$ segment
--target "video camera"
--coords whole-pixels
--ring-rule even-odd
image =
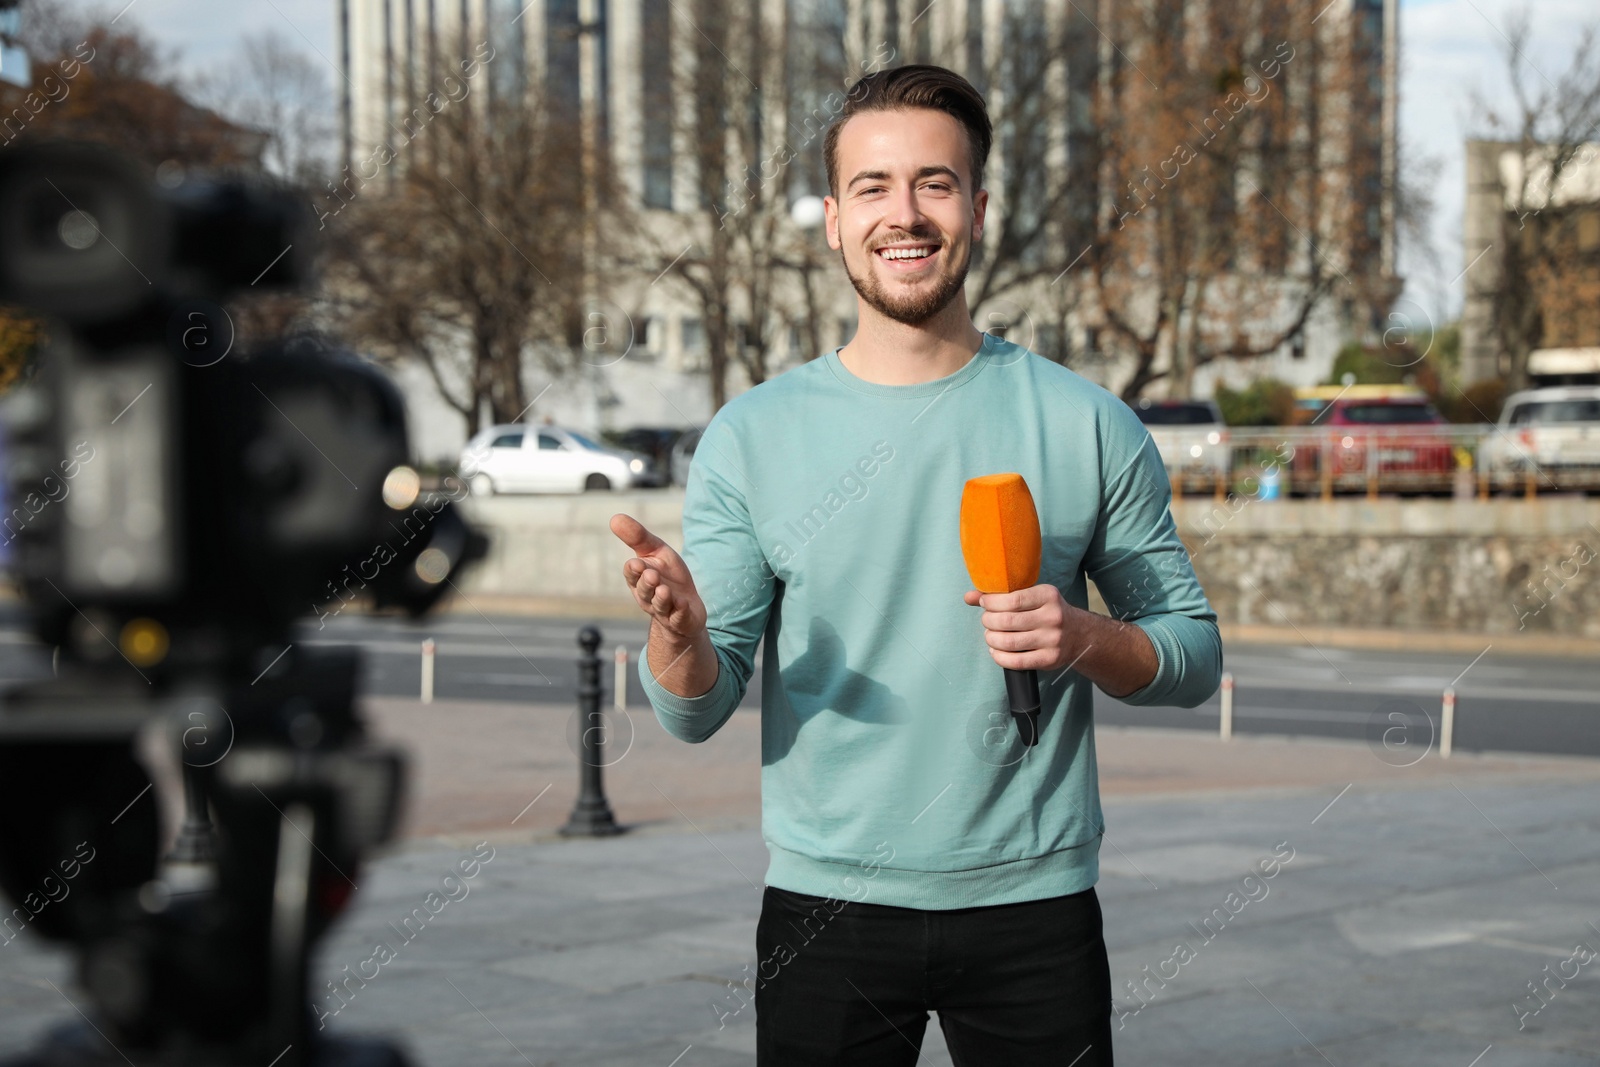
[[[349,901],[362,856],[393,833],[403,783],[403,754],[367,739],[353,706],[359,659],[353,650],[310,650],[292,643],[292,625],[360,569],[360,590],[377,606],[424,613],[485,545],[447,502],[429,500],[411,466],[401,396],[377,368],[320,340],[281,339],[235,354],[223,301],[240,290],[293,287],[309,276],[314,220],[303,198],[261,183],[187,176],[167,166],[152,176],[131,161],[93,146],[40,144],[0,152],[0,300],[44,317],[47,334],[39,376],[7,399],[5,535],[12,540],[12,570],[40,640],[59,649],[58,676],[9,693],[0,706],[0,887],[16,906],[0,915],[0,938],[23,929],[73,943],[95,1026],[66,1027],[9,1067],[114,1063],[221,1065],[400,1064],[404,1057],[385,1042],[323,1038],[311,1029],[306,980],[310,947]],[[135,755],[135,741],[153,717],[165,717],[189,788],[215,820],[215,876],[197,889],[172,880],[160,861],[161,823],[151,777]]]

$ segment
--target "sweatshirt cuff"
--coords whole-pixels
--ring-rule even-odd
[[[742,697],[734,681],[734,674],[726,660],[722,650],[713,644],[718,662],[718,675],[712,687],[705,693],[689,698],[669,691],[656,680],[649,666],[647,648],[639,657],[639,678],[644,693],[664,728],[675,737],[692,742],[705,741],[727,719]]]
[[[1157,668],[1154,676],[1146,686],[1121,698],[1124,703],[1137,706],[1164,705],[1192,708],[1209,699],[1219,686],[1221,670],[1220,639],[1215,623],[1180,615],[1156,615],[1134,620],[1151,642],[1157,657]]]

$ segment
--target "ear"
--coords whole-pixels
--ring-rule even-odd
[[[823,198],[825,214],[825,232],[828,245],[833,250],[841,250],[842,242],[838,230],[839,221],[838,214],[838,202],[830,195]]]
[[[980,190],[974,195],[973,202],[974,210],[972,236],[972,240],[974,244],[980,243],[982,239],[987,205],[989,197],[988,190]]]

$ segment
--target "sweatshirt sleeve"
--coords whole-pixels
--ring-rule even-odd
[[[684,558],[707,610],[707,624],[719,667],[716,681],[706,693],[691,697],[675,695],[657,682],[645,655],[640,656],[638,677],[663,729],[681,740],[697,743],[707,740],[728,720],[743,698],[754,669],[755,650],[764,632],[774,596],[776,578],[757,540],[746,504],[747,479],[730,422],[719,413],[705,432],[696,449],[686,486],[683,510]]]
[[[1170,511],[1171,491],[1165,469],[1152,439],[1130,410],[1125,421],[1119,411],[1109,420],[1102,443],[1102,463],[1107,469],[1099,518],[1084,564],[1113,616],[1140,626],[1154,647],[1158,661],[1157,673],[1145,687],[1119,699],[1131,705],[1199,706],[1217,690],[1222,672],[1222,648],[1216,617],[1198,581]]]

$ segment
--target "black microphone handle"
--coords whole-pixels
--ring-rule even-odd
[[[1039,735],[1038,722],[1041,700],[1037,672],[1033,670],[1017,670],[1008,668],[1004,670],[1010,709],[1015,719],[1024,745],[1030,747],[1037,744]]]

